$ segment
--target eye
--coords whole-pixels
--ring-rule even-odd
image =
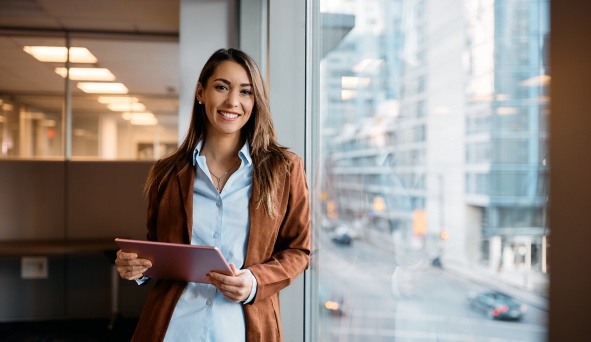
[[[253,94],[252,90],[248,89],[244,89],[240,91],[242,92],[241,93],[245,95],[248,95],[249,96]]]
[[[222,84],[219,84],[214,86],[216,90],[221,90],[219,91],[228,90],[228,87],[227,86]]]

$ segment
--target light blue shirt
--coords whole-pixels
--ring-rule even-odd
[[[228,262],[234,264],[238,270],[243,267],[246,251],[249,228],[249,219],[248,204],[252,191],[252,162],[248,143],[244,144],[238,154],[241,160],[239,168],[228,179],[221,193],[216,190],[204,156],[198,155],[204,143],[200,141],[194,153],[194,163],[196,167],[196,173],[193,192],[193,223],[191,245],[208,245],[218,247]],[[245,322],[243,304],[230,301],[212,285],[189,282],[179,300],[176,306],[165,337],[165,341],[191,341],[226,342],[245,341]],[[253,281],[253,288],[245,303],[250,302],[256,293],[256,278],[247,270]]]

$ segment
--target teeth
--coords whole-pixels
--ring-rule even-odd
[[[222,112],[219,112],[225,117],[231,119],[237,118],[239,116],[236,114]]]

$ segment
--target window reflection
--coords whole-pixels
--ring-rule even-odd
[[[26,158],[41,157],[56,157],[63,156],[62,139],[62,116],[60,107],[42,107],[35,105],[39,101],[60,102],[60,96],[22,96],[16,97],[10,96],[0,96],[0,157],[22,157]]]
[[[319,320],[314,330],[318,341],[435,341],[468,340],[536,341],[545,340],[547,308],[547,247],[546,210],[548,165],[546,161],[548,72],[545,53],[549,26],[547,1],[527,1],[319,0],[323,30],[334,30],[336,19],[345,31],[352,15],[355,23],[344,37],[322,33],[321,46],[335,46],[319,60],[320,95],[319,169],[314,181],[317,194],[315,226],[318,231],[318,253],[313,260],[319,286],[317,304]],[[486,303],[477,302],[476,298],[488,298]]]
[[[178,134],[178,42],[173,39],[151,38],[142,37],[138,41],[129,36],[119,37],[115,34],[105,37],[82,38],[72,37],[42,37],[30,36],[30,32],[16,32],[14,36],[0,36],[4,57],[0,63],[0,158],[62,158],[108,160],[157,159],[167,154],[176,147]],[[66,40],[70,46],[69,82],[66,77],[68,72]],[[71,127],[66,119],[71,110]],[[65,155],[69,145],[70,156]]]

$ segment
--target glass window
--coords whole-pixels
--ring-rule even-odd
[[[316,157],[313,178],[315,249],[312,260],[313,281],[318,290],[313,296],[312,336],[315,341],[544,341],[547,335],[546,323],[548,286],[546,238],[547,162],[547,90],[550,80],[545,53],[549,28],[549,1],[385,0],[317,0],[320,21],[331,19],[331,34],[320,34],[316,45],[334,47],[320,58],[311,70],[318,70],[318,106],[313,114],[321,124],[312,140]],[[334,22],[341,23],[339,36]]]
[[[38,47],[65,47],[65,38],[29,36],[0,36],[0,46],[2,46],[2,59],[0,59],[0,158],[64,158],[64,151],[63,116],[65,92],[65,81],[54,72],[54,68],[63,68],[65,64],[63,59],[55,58],[50,62],[42,62],[37,59],[52,59],[51,51],[44,50]]]
[[[96,55],[99,65],[109,69],[115,77],[112,83],[121,83],[128,90],[121,93],[104,91],[100,92],[88,92],[83,88],[84,81],[72,81],[72,156],[76,158],[120,159],[156,159],[169,153],[177,146],[178,106],[178,43],[167,41],[142,41],[95,39],[78,39],[73,39],[73,45],[86,47]]]
[[[44,37],[24,36],[19,32],[19,36],[0,36],[4,56],[0,62],[0,157],[23,158],[46,158],[50,157],[99,160],[154,160],[169,153],[177,146],[178,134],[178,41],[173,39],[142,37],[135,41],[132,36],[96,35],[91,38],[69,37],[70,53],[69,65],[66,60],[66,37]],[[69,145],[70,155],[66,156]]]

